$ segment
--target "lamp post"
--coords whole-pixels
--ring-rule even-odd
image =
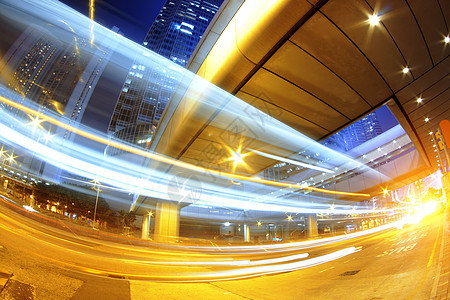
[[[293,219],[291,215],[288,215],[287,218],[288,221],[287,226],[287,240],[290,240],[290,223],[292,220]]]
[[[22,196],[22,202],[24,201],[25,195],[25,190],[28,183],[28,179],[36,153],[34,150],[28,167],[28,168],[25,180],[25,183],[23,187]],[[40,120],[37,116],[36,118],[32,118],[32,122],[30,123],[32,127],[34,133],[38,127],[42,128],[41,123],[44,120]],[[41,137],[41,132],[40,132],[36,142],[37,142],[38,144],[42,137],[45,140],[46,145],[51,138],[50,131],[48,131],[48,132],[45,136]]]
[[[2,148],[0,150],[0,158],[2,158],[2,172],[4,172],[4,167],[6,159],[7,160],[6,156],[7,158],[7,151],[3,150],[3,145]]]
[[[15,158],[19,156],[14,156],[14,153],[13,153],[11,154],[10,154],[8,158],[5,160],[9,161],[9,165],[11,168],[11,165],[14,161],[15,163]]]
[[[96,195],[96,199],[94,213],[92,228],[94,229],[95,227],[96,214],[98,202],[99,193],[100,189],[100,182],[95,179],[93,182],[94,182],[94,190],[98,191],[97,192]]]

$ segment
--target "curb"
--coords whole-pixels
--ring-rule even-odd
[[[442,239],[439,259],[439,263],[437,272],[430,299],[449,299],[450,295],[449,291],[450,271],[450,212],[447,212],[444,217]]]
[[[1,294],[5,287],[8,282],[13,275],[12,273],[6,272],[2,270],[0,270],[0,294]]]

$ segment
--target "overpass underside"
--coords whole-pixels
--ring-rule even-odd
[[[383,105],[387,105],[405,130],[418,153],[420,162],[397,176],[404,185],[436,170],[438,166],[428,132],[437,130],[439,121],[449,117],[449,47],[444,41],[450,20],[450,6],[443,1],[407,3],[403,1],[356,1],[352,0],[322,1],[291,0],[274,1],[226,1],[208,28],[187,67],[201,77],[192,77],[180,84],[167,106],[150,146],[153,151],[209,171],[222,186],[229,187],[235,184],[233,178],[222,174],[238,174],[248,176],[260,176],[261,172],[283,161],[290,160],[297,162],[299,166],[317,173],[333,173],[335,168],[364,162],[329,149],[317,143]],[[173,175],[185,171],[154,161],[148,161],[150,169]],[[144,207],[148,198],[140,197],[135,207]],[[360,185],[353,185],[350,190],[356,192],[367,190]],[[384,175],[385,183],[393,184],[397,179]],[[378,23],[371,21],[371,16],[379,17]],[[382,169],[370,171],[374,174],[382,173]],[[356,196],[347,200],[363,200]],[[200,172],[199,177],[209,177]]]

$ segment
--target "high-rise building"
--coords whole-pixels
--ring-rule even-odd
[[[352,149],[374,138],[382,133],[382,129],[379,121],[375,112],[372,112],[361,119],[355,122],[351,125],[341,130],[338,134],[341,136],[344,143],[343,148],[347,151]]]
[[[166,105],[179,79],[177,73],[163,66],[148,66],[138,56],[132,66],[124,84],[109,125],[109,132],[114,138],[144,147],[149,143],[156,125],[159,121]],[[144,46],[181,66],[185,65],[210,22],[218,10],[224,0],[167,0],[153,24],[143,42]],[[117,153],[118,149],[112,149],[107,152],[111,154]]]
[[[60,36],[51,26],[41,26],[32,24],[28,26],[11,46],[4,50],[5,54],[0,60],[0,83],[4,88],[4,94],[20,102],[25,100],[36,102],[42,111],[51,111],[65,117],[72,126],[77,126],[80,122],[100,77],[106,66],[117,43],[114,39],[114,33],[104,36],[96,37],[102,46],[95,45],[85,38],[76,38]],[[29,166],[29,170],[40,174],[45,173],[52,179],[58,177],[58,169],[22,154],[23,163]],[[46,123],[45,127],[48,132],[63,138],[68,142],[73,142],[75,135],[67,129],[52,126]],[[8,106],[2,105],[4,109],[24,123],[30,123],[32,117],[19,110]],[[117,32],[118,28],[114,27],[113,31]],[[103,42],[108,39],[108,43]]]

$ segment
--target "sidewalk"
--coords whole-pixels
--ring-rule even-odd
[[[450,299],[450,290],[449,286],[450,276],[450,211],[447,211],[444,221],[443,228],[443,235],[441,249],[441,255],[440,253],[438,272],[436,280],[438,279],[437,288],[433,289],[432,297],[430,299],[442,300],[446,299]]]
[[[7,272],[7,271],[0,268],[0,294],[1,294],[10,278],[12,275],[12,273]]]

